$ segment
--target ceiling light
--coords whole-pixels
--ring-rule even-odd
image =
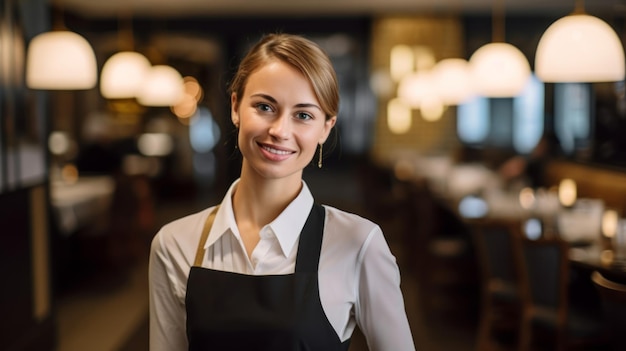
[[[88,89],[95,87],[97,80],[97,70],[96,59],[93,49],[86,39],[76,33],[68,31],[54,31],[42,33],[36,36],[31,40],[28,50],[26,68],[26,85],[33,89],[63,90]]]
[[[443,104],[450,106],[459,104],[465,102],[474,94],[472,84],[470,67],[468,61],[458,58],[450,58],[439,61],[432,69],[432,74],[434,78],[435,88]]]
[[[561,204],[565,207],[570,207],[574,205],[576,201],[577,195],[577,186],[575,181],[569,178],[565,178],[560,181],[558,188],[558,197]]]
[[[522,52],[514,46],[510,44],[502,42],[495,42],[484,45],[474,52],[469,60],[474,84],[474,88],[477,94],[487,97],[513,97],[519,94],[525,86],[531,74],[528,61]]]
[[[137,96],[138,102],[145,106],[174,106],[180,101],[184,93],[183,79],[179,72],[171,66],[163,65],[154,65],[148,72],[141,86]]]
[[[404,103],[401,99],[396,98],[389,101],[387,105],[387,125],[390,131],[395,134],[402,134],[406,133],[410,130],[412,123],[412,113],[411,108]]]
[[[407,105],[415,109],[419,109],[423,100],[436,93],[433,89],[434,83],[432,75],[430,72],[422,71],[424,72],[414,73],[404,77],[400,82],[398,86],[398,90],[397,94],[399,99],[400,99]]]
[[[398,82],[403,79],[403,77],[409,74],[414,71],[414,52],[412,48],[406,45],[396,45],[391,49],[390,56],[390,74],[393,81]]]
[[[521,93],[531,75],[530,66],[527,59],[519,49],[504,41],[505,31],[504,27],[505,17],[505,11],[504,0],[495,0],[492,19],[493,33],[492,42],[481,47],[473,53],[469,60],[472,78],[476,94],[486,97],[498,98],[513,97]]]
[[[420,114],[424,120],[430,122],[434,122],[440,120],[446,108],[437,94],[432,94],[423,100],[420,106]]]
[[[596,17],[581,13],[575,14],[563,17],[552,24],[541,37],[536,51],[535,62],[535,73],[543,82],[588,82],[619,81],[625,78],[625,63],[624,50],[618,36],[612,28],[605,22]]]
[[[147,74],[151,67],[150,63],[146,57],[136,52],[130,51],[123,51],[115,54],[108,59],[103,66],[100,81],[100,90],[103,97],[110,99],[116,99],[135,98]]]

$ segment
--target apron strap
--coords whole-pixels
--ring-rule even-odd
[[[208,237],[211,228],[215,218],[219,205],[217,205],[212,211],[209,215],[207,219],[204,224],[200,240],[199,241],[194,262],[194,266],[201,266],[204,255],[204,246]]]
[[[325,220],[325,209],[321,204],[314,203],[312,207],[303,229],[300,235],[296,260],[295,271],[298,272],[309,272],[313,273],[318,271],[319,261],[322,243]]]

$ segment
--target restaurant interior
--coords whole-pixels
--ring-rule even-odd
[[[3,281],[0,296],[0,351],[139,351],[148,350],[148,257],[152,238],[164,224],[218,203],[240,172],[241,159],[230,117],[229,82],[243,53],[264,34],[278,32],[306,35],[327,52],[338,75],[341,101],[337,124],[331,137],[333,148],[324,154],[323,167],[310,164],[302,175],[317,201],[373,220],[382,230],[400,269],[405,306],[417,350],[623,350],[626,327],[626,97],[624,45],[626,41],[626,0],[475,0],[377,0],[362,1],[266,0],[197,0],[0,0],[0,273]],[[349,350],[369,350],[357,328]]]

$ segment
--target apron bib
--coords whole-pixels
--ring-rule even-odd
[[[196,261],[189,274],[186,297],[187,325],[187,334],[190,351],[224,350],[269,351],[333,351],[348,350],[350,339],[342,343],[325,315],[319,296],[318,273],[318,266],[323,234],[325,211],[321,205],[314,204],[300,236],[295,269],[295,273],[284,275],[249,275],[208,269],[200,267],[204,253],[203,247],[217,209],[213,211],[205,224],[196,257]]]

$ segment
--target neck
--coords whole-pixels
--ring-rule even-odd
[[[239,182],[233,198],[233,208],[237,222],[244,221],[251,223],[255,223],[259,228],[273,221],[288,205],[292,201],[296,198],[302,187],[302,178],[296,176],[278,179],[271,179],[260,177],[254,172],[250,172],[244,163]]]

